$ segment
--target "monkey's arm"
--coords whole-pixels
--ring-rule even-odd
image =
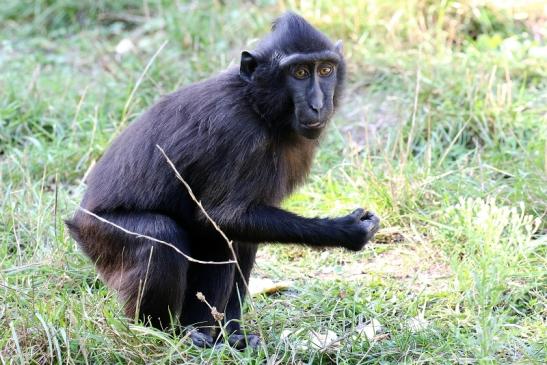
[[[227,222],[222,220],[220,225],[224,232],[231,238],[238,240],[257,243],[262,242],[299,243],[315,246],[339,246],[354,250],[359,250],[372,238],[379,228],[379,218],[373,213],[358,209],[346,216],[338,218],[305,218],[275,207],[261,205],[250,209],[242,215]]]

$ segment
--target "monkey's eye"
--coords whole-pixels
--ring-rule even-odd
[[[323,77],[329,76],[333,71],[334,70],[334,66],[330,64],[321,64],[319,70],[319,75]]]
[[[300,65],[302,66],[297,66],[292,73],[295,78],[300,80],[305,79],[308,77],[309,77],[309,72],[307,67]]]

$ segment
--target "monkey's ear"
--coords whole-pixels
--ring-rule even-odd
[[[335,45],[335,50],[339,55],[343,55],[343,45],[342,40],[338,40]]]
[[[256,59],[251,53],[247,51],[243,51],[241,55],[240,72],[240,76],[244,81],[249,82],[252,80],[252,76],[258,64]]]

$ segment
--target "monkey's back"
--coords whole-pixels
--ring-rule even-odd
[[[181,89],[164,97],[128,127],[119,135],[94,167],[87,180],[88,187],[82,202],[82,207],[94,212],[118,210],[126,211],[141,210],[161,210],[173,215],[184,214],[186,220],[193,220],[187,212],[195,210],[184,187],[177,179],[173,171],[157,147],[162,147],[179,172],[192,188],[195,194],[203,203],[207,210],[222,210],[223,216],[236,215],[248,208],[253,203],[279,204],[308,173],[316,143],[292,143],[289,136],[272,138],[266,125],[258,119],[244,91],[244,86],[235,69],[230,69],[217,76]],[[305,146],[295,149],[292,145]]]

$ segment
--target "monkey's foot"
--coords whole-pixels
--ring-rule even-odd
[[[246,349],[244,348],[249,347],[253,349],[253,350],[258,348],[260,344],[260,339],[259,335],[251,334],[246,335],[234,333],[228,337],[228,343],[233,347],[239,350]]]
[[[194,329],[195,330],[191,330],[190,334],[190,338],[195,346],[202,348],[210,348],[214,346],[214,342],[213,337],[207,334]]]

